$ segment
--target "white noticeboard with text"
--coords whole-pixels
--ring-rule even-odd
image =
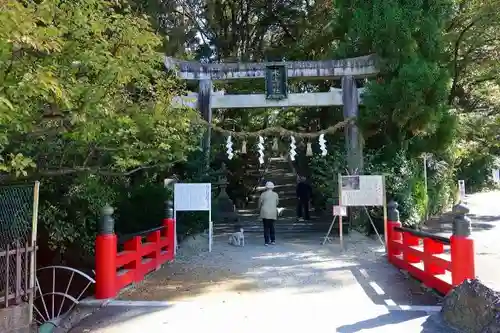
[[[384,206],[385,193],[384,192],[384,177],[380,175],[357,175],[353,176],[341,176],[341,206]]]
[[[347,216],[347,208],[345,206],[341,206],[335,205],[333,207],[333,216]]]
[[[176,183],[174,186],[174,219],[176,219],[177,211],[208,211],[209,215],[209,253],[212,249],[213,227],[211,212],[211,183]]]
[[[338,174],[339,196],[339,205],[346,207],[363,207],[367,216],[377,235],[381,243],[385,245],[387,251],[388,246],[387,241],[387,210],[385,188],[385,179],[383,175],[346,175]],[[385,242],[379,234],[367,209],[366,206],[378,206],[383,208]],[[342,248],[343,248],[342,227],[342,216],[339,216],[339,235]]]

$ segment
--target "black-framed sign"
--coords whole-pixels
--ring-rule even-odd
[[[266,78],[265,82],[266,86],[266,99],[277,100],[287,99],[287,69],[285,65],[270,65],[266,66]]]

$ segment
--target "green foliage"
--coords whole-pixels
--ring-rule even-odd
[[[430,216],[437,215],[443,212],[443,210],[449,210],[452,205],[456,203],[458,187],[457,184],[457,179],[459,179],[456,174],[456,170],[453,166],[453,161],[442,159],[438,156],[437,160],[431,160],[427,167],[428,179],[428,188],[427,192],[428,196],[428,213]]]
[[[458,165],[457,178],[465,180],[466,192],[471,193],[477,192],[493,186],[492,179],[492,169],[494,169],[496,165],[496,161],[494,156],[490,154],[472,149],[467,155],[463,157],[460,164]]]
[[[115,229],[118,234],[130,234],[157,227],[161,225],[162,221],[165,217],[165,201],[172,198],[166,190],[162,182],[153,178],[129,185],[128,188],[123,188],[119,190],[120,196],[116,199],[117,204],[115,217],[116,221]]]
[[[345,174],[346,158],[344,153],[345,149],[339,144],[334,145],[330,144],[328,147],[329,151],[328,155],[324,157],[320,156],[313,156],[309,164],[309,166],[314,193],[314,198],[313,205],[320,209],[328,209],[331,205],[338,204],[339,193],[338,192],[339,187],[338,182],[338,173]]]
[[[39,220],[43,227],[41,231],[41,238],[45,240],[50,249],[62,253],[72,249],[80,255],[93,254],[95,237],[98,222],[100,218],[100,210],[108,203],[113,203],[117,198],[118,194],[112,186],[99,176],[91,175],[84,175],[71,179],[60,177],[49,179],[45,179],[42,183],[40,196],[41,200],[39,212]]]
[[[442,64],[446,46],[442,30],[451,10],[451,3],[444,1],[436,2],[430,5],[422,1],[377,0],[368,2],[355,0],[338,0],[340,10],[337,16],[337,31],[345,33],[347,37],[341,44],[337,53],[344,56],[376,53],[379,57],[380,78],[369,83],[363,101],[365,107],[360,110],[361,116],[359,121],[369,149],[384,146],[394,154],[402,149],[415,156],[421,153],[424,145],[414,145],[418,141],[431,141],[438,132],[439,126],[444,118],[449,119],[450,115],[447,106],[447,96],[449,75]],[[435,149],[444,149],[449,143],[439,137],[440,146]]]
[[[334,54],[344,57],[376,53],[379,59],[380,74],[378,78],[367,83],[358,122],[365,140],[365,174],[385,174],[388,197],[400,203],[402,221],[408,225],[417,225],[425,215],[428,201],[433,201],[432,209],[436,212],[446,208],[449,202],[448,189],[453,182],[453,168],[439,179],[433,178],[433,190],[426,193],[423,177],[422,154],[431,152],[439,156],[440,161],[448,160],[449,151],[455,138],[456,118],[448,106],[449,74],[446,68],[446,43],[444,27],[452,12],[452,4],[449,0],[430,3],[422,1],[378,0],[373,1],[337,0],[335,8],[333,30],[344,37]],[[374,209],[373,214],[381,214]]]
[[[100,209],[107,203],[117,207],[117,229],[130,230],[142,225],[159,224],[164,207],[150,197],[160,198],[158,192],[159,174],[167,172],[176,162],[185,160],[186,156],[197,147],[199,137],[191,121],[198,116],[195,110],[170,107],[172,97],[183,92],[181,83],[164,73],[163,56],[158,50],[162,44],[161,36],[152,31],[148,18],[134,11],[126,1],[88,0],[65,1],[57,0],[27,1],[7,0],[0,3],[0,151],[0,170],[3,179],[12,180],[19,176],[38,178],[43,177],[40,216],[46,239],[52,248],[63,252],[72,246],[91,254]]]
[[[448,64],[452,77],[449,101],[460,115],[460,123],[459,148],[457,152],[458,177],[465,180],[467,191],[473,191],[480,190],[490,185],[492,163],[500,153],[499,147],[500,119],[500,83],[498,73],[498,61],[494,60],[500,50],[500,3],[496,1],[486,1],[466,0],[456,4],[453,18],[448,22],[447,37],[449,44]]]
[[[38,174],[60,174],[84,170],[109,170],[124,172],[146,165],[167,163],[184,158],[193,143],[190,121],[196,115],[195,111],[171,108],[170,101],[173,95],[181,92],[178,82],[163,74],[162,55],[155,50],[161,43],[160,37],[151,31],[147,19],[133,14],[125,1],[84,0],[72,1],[46,0],[39,3],[30,3],[25,6],[16,0],[2,4],[0,36],[2,41],[0,55],[1,98],[9,103],[4,105],[1,137],[3,170],[12,171],[35,167]],[[19,152],[28,162],[21,163],[12,152]]]
[[[479,191],[493,186],[492,179],[492,171],[496,166],[500,152],[500,115],[492,116],[487,116],[484,112],[462,114],[460,119],[461,131],[461,139],[459,142],[459,148],[457,152],[457,178],[465,180],[466,188],[467,192],[472,192]]]

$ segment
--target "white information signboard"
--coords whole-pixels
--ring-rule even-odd
[[[174,188],[174,219],[176,219],[177,211],[208,211],[209,215],[209,252],[211,252],[212,248],[213,226],[211,214],[211,183],[175,183]]]
[[[384,206],[384,181],[383,176],[377,175],[357,175],[353,176],[341,176],[341,206]]]
[[[492,176],[493,180],[496,184],[500,184],[500,169],[493,169],[492,172]]]
[[[333,207],[333,216],[347,216],[347,208],[345,206],[341,206],[335,205]]]
[[[343,206],[335,205],[333,207],[333,219],[332,223],[331,223],[326,235],[323,240],[322,245],[323,245],[327,242],[331,242],[332,240],[330,236],[331,232],[336,220],[337,220],[337,217],[341,223],[342,216],[347,216],[347,207]],[[342,233],[342,226],[340,223],[339,228]],[[340,235],[341,241],[342,243],[342,235]]]
[[[381,243],[385,245],[387,251],[387,211],[385,191],[385,183],[384,176],[380,175],[346,175],[338,174],[339,196],[339,206],[344,208],[349,207],[363,207]],[[384,230],[386,243],[384,242],[379,234],[367,209],[366,206],[379,206],[383,207],[384,221]],[[342,214],[334,215],[339,218],[339,236],[342,249],[343,247]]]
[[[211,183],[176,183],[174,186],[174,211],[207,211],[211,210]]]

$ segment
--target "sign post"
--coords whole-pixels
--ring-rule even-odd
[[[458,183],[460,199],[461,202],[464,202],[466,193],[465,190],[465,181],[463,180],[459,180]]]
[[[176,220],[177,211],[208,211],[209,216],[208,217],[209,228],[208,232],[209,236],[209,252],[212,252],[213,234],[213,225],[211,213],[211,183],[176,183],[174,186],[174,219]],[[177,242],[175,245],[175,249],[177,249]],[[176,243],[177,241],[177,237],[175,237]]]
[[[331,232],[338,216],[340,223],[342,223],[341,221],[343,216],[347,216],[347,210],[345,206],[340,206],[334,205],[333,208],[333,219],[331,223],[327,233],[324,238],[322,244],[323,246],[327,241],[331,243],[332,240],[330,236]],[[343,245],[342,242],[342,237],[341,240],[341,246]],[[340,225],[338,227],[342,228]]]

